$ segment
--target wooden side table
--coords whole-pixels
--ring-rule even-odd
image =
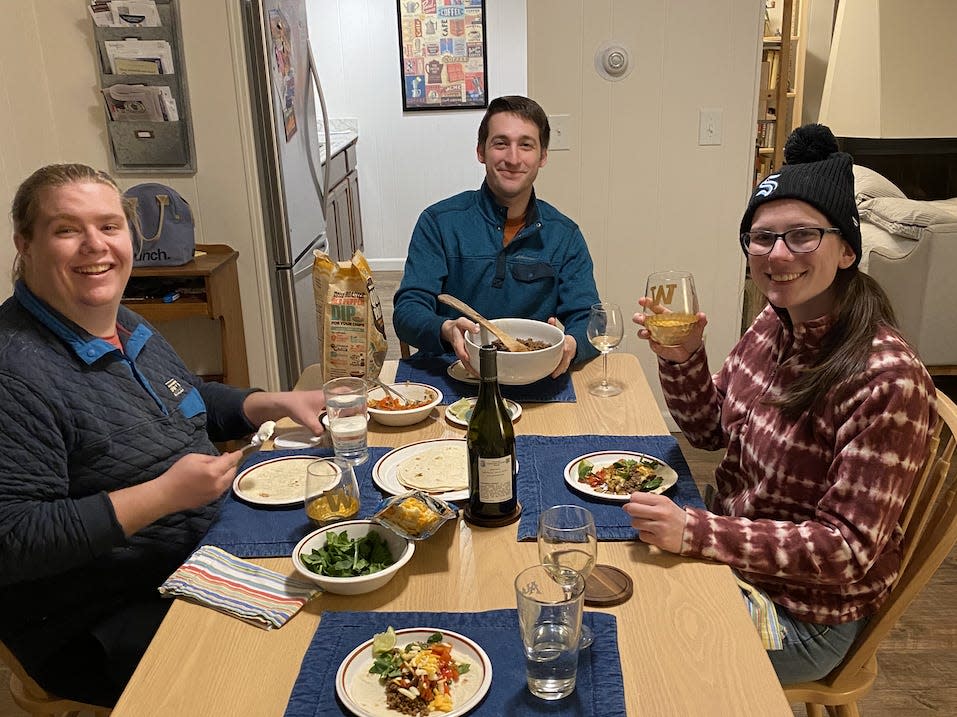
[[[238,252],[225,244],[196,245],[206,255],[198,256],[185,265],[168,267],[139,267],[133,269],[131,277],[173,280],[202,278],[205,294],[185,294],[172,303],[165,303],[160,299],[124,300],[124,304],[151,322],[171,321],[194,316],[205,316],[219,321],[221,330],[223,382],[240,387],[249,387],[249,377],[237,267]]]

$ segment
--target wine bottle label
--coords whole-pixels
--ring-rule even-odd
[[[486,458],[478,457],[478,468],[479,500],[484,503],[501,503],[513,499],[512,490],[513,479],[512,460],[511,456],[497,458]]]

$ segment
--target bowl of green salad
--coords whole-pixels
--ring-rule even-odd
[[[298,574],[318,584],[324,591],[344,595],[356,595],[371,592],[387,584],[412,557],[415,550],[414,542],[371,520],[351,520],[336,523],[320,528],[305,536],[292,551],[292,562]]]

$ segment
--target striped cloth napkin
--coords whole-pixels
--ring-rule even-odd
[[[166,597],[181,597],[236,617],[264,629],[280,628],[307,602],[321,590],[315,584],[289,577],[238,558],[215,546],[206,545],[196,550],[159,588],[160,594]]]
[[[764,591],[734,575],[751,618],[766,650],[775,651],[783,649],[783,632],[778,617],[775,605]]]

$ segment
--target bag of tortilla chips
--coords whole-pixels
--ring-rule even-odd
[[[323,381],[345,376],[361,377],[378,377],[387,353],[387,342],[381,306],[375,288],[371,270],[362,253],[357,250],[350,261],[335,262],[326,254],[316,250],[313,268],[313,280]]]

